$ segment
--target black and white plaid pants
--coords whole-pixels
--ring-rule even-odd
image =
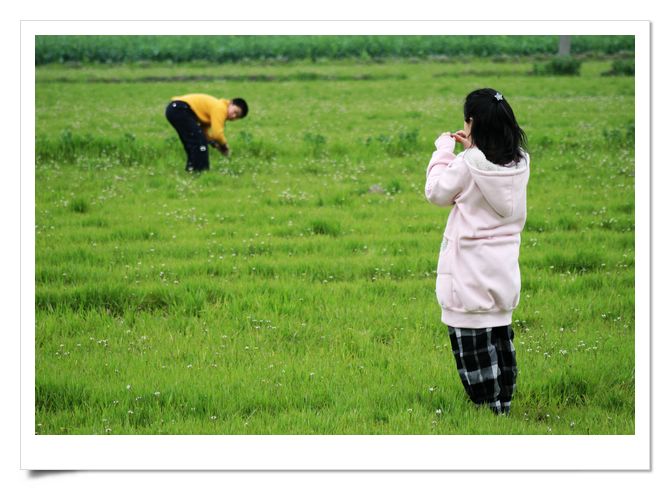
[[[516,381],[517,371],[515,350],[513,344],[514,334],[511,325],[477,329],[448,327],[452,349],[460,378],[470,399],[477,405],[487,404],[496,414],[509,414]]]

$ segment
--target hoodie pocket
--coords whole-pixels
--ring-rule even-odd
[[[458,272],[454,272],[455,280],[452,285],[456,302],[462,304],[466,312],[483,312],[497,310],[512,310],[518,305],[520,296],[520,273],[518,263],[519,242],[518,237],[500,237],[495,239],[464,241],[461,245],[461,255],[457,263]]]
[[[453,283],[453,278],[451,274],[441,273],[437,274],[435,293],[438,302],[443,309],[450,309],[459,310],[463,307],[454,294]]]
[[[435,291],[437,300],[442,308],[457,309],[462,309],[462,304],[456,300],[454,293],[454,283],[452,273],[453,251],[453,245],[445,236],[441,245],[437,268],[437,274]]]

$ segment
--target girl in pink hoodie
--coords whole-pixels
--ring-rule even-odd
[[[486,88],[473,91],[466,97],[464,107],[464,129],[455,133],[443,133],[435,142],[436,149],[428,165],[425,195],[430,202],[439,206],[453,206],[448,218],[437,265],[436,296],[442,310],[442,322],[447,325],[459,375],[469,397],[477,405],[487,405],[497,414],[509,414],[512,396],[515,388],[517,370],[511,323],[513,310],[519,303],[521,281],[518,261],[521,232],[526,221],[526,188],[529,176],[529,156],[526,150],[526,137],[506,99],[496,90]],[[455,156],[454,149],[457,141],[463,145],[464,151]]]

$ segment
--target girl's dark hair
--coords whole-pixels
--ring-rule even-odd
[[[471,130],[470,134],[472,143],[481,150],[489,161],[499,165],[505,165],[513,161],[518,162],[523,156],[521,150],[527,150],[527,139],[525,134],[518,124],[511,107],[505,98],[496,90],[489,88],[482,88],[474,91],[467,95],[464,105],[464,119],[471,122]]]

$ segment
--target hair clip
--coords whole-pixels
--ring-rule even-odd
[[[495,97],[498,102],[502,101],[503,99],[503,95],[498,92],[496,92]]]

